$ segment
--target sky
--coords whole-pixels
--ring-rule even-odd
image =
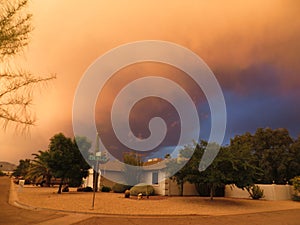
[[[135,0],[103,1],[93,0],[87,1],[31,0],[28,9],[33,15],[32,24],[34,28],[29,45],[21,58],[19,65],[38,75],[56,74],[57,79],[48,83],[47,87],[36,90],[32,109],[36,115],[37,121],[28,134],[20,134],[10,127],[5,131],[0,130],[0,160],[15,163],[20,159],[31,158],[31,154],[41,150],[46,150],[50,139],[55,133],[62,132],[69,137],[73,136],[72,125],[72,106],[77,86],[81,78],[92,62],[111,49],[126,43],[144,40],[160,40],[172,42],[184,46],[199,55],[213,71],[224,93],[227,112],[227,125],[224,144],[228,143],[233,136],[247,131],[254,132],[258,127],[287,128],[295,139],[300,133],[300,106],[299,102],[300,92],[299,64],[300,48],[300,17],[299,13],[300,3],[295,0],[240,1],[236,0],[222,1],[214,0],[210,1],[186,0],[146,1]],[[139,74],[158,73],[172,79],[178,79],[191,94],[201,92],[176,69],[159,65],[144,64],[126,68],[118,72],[124,74],[123,79],[110,84],[99,98],[96,106],[110,105],[116,90]],[[209,109],[203,99],[203,95],[199,94],[194,100],[200,110],[204,129],[209,129]],[[151,118],[144,106],[151,104],[157,105],[157,99],[148,99],[148,102],[136,107],[135,117],[138,122],[139,114]],[[96,112],[97,126],[103,124],[107,115],[97,107]],[[163,103],[154,113],[163,113],[170,105]],[[169,125],[177,121],[176,113],[170,117]],[[107,132],[108,142],[115,142]],[[139,130],[139,125],[135,125],[138,134],[143,135]]]

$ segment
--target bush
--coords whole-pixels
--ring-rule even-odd
[[[143,196],[147,196],[154,195],[154,189],[151,185],[143,184],[138,184],[136,185],[130,189],[130,195],[135,196],[136,196],[140,193],[142,193]]]
[[[130,196],[130,191],[129,190],[125,190],[125,195],[124,196],[125,198],[129,198]]]
[[[84,188],[81,187],[77,188],[77,192],[93,192],[93,188],[88,186]]]
[[[300,195],[299,197],[300,191],[300,176],[297,176],[292,179],[291,180],[293,187],[295,191],[295,193],[292,198],[295,201],[300,201]]]
[[[292,179],[291,180],[294,190],[298,193],[300,193],[300,176],[297,176]]]
[[[114,184],[112,188],[113,192],[118,193],[123,193],[127,190],[128,190],[133,186],[130,186],[122,184],[117,183],[115,184]]]
[[[249,193],[251,198],[256,200],[264,197],[264,192],[258,185],[254,185],[248,188],[247,189],[248,193]]]
[[[0,169],[0,176],[5,176],[6,174],[2,171]]]
[[[300,201],[300,196],[296,195],[293,195],[292,198],[293,201]]]
[[[111,190],[111,188],[107,186],[102,186],[101,188],[101,192],[110,192]]]

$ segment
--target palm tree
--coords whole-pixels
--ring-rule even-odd
[[[35,182],[40,182],[44,180],[45,180],[46,186],[50,187],[50,182],[52,177],[52,173],[48,165],[49,160],[50,156],[48,151],[43,151],[39,150],[37,154],[31,154],[35,157],[34,158],[31,162],[28,174],[28,178],[35,180]]]

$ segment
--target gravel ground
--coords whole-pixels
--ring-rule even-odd
[[[258,200],[244,199],[222,198],[216,198],[212,201],[204,197],[174,197],[152,196],[148,199],[137,200],[136,198],[125,199],[123,194],[111,193],[104,193],[100,192],[96,193],[95,206],[94,210],[91,209],[93,193],[88,193],[76,192],[76,189],[70,188],[70,192],[67,193],[57,194],[57,187],[53,188],[44,187],[26,186],[22,188],[17,185],[16,184],[15,189],[18,195],[19,201],[24,204],[36,207],[53,209],[74,211],[95,213],[112,214],[147,215],[229,215],[249,213],[274,211],[292,209],[300,209],[300,203],[292,201],[274,201]]]

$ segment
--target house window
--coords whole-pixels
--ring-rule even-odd
[[[152,184],[158,184],[158,172],[153,172],[152,175]]]

